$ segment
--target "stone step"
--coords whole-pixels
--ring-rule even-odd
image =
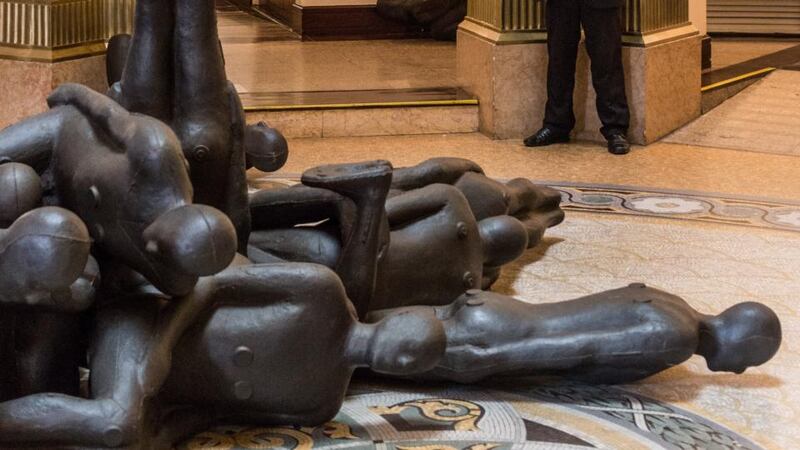
[[[295,138],[345,137],[465,133],[476,132],[479,127],[478,101],[457,88],[430,88],[424,89],[372,90],[366,91],[330,91],[275,93],[240,93],[246,111],[248,124],[263,121],[282,132],[286,137]]]
[[[707,71],[702,76],[702,113],[706,114],[718,106],[776,70],[785,68],[791,70],[800,63],[800,44],[788,48],[729,66]]]

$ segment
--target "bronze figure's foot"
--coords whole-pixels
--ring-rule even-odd
[[[387,161],[372,161],[364,163],[331,165],[320,166],[310,169],[302,175],[302,183],[308,186],[327,189],[345,196],[351,199],[358,204],[371,200],[378,196],[386,197],[390,186],[392,177],[392,165]]]

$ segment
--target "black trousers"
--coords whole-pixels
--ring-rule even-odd
[[[586,47],[590,58],[593,85],[597,95],[597,110],[603,126],[601,132],[607,137],[613,134],[627,132],[630,120],[621,55],[622,26],[620,20],[620,8],[600,8],[592,6],[592,0],[547,0],[548,51],[549,55],[547,90],[548,94],[544,125],[561,134],[569,134],[575,126],[573,105],[576,65],[582,26],[586,37]]]

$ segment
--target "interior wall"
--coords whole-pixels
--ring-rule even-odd
[[[698,29],[701,35],[706,35],[708,30],[707,21],[707,0],[690,0],[689,7],[690,5],[690,20]]]

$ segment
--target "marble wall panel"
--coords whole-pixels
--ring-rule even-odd
[[[255,123],[262,121],[279,130],[287,137],[292,138],[344,137],[468,133],[479,131],[478,106],[467,105],[465,106],[445,106],[345,109],[312,110],[306,111],[269,111],[247,112],[247,123]]]
[[[493,63],[495,64],[493,85],[495,102],[493,106],[494,134],[501,139],[531,134],[541,126],[544,115],[544,105],[547,99],[546,87],[547,71],[547,56],[546,45],[542,43],[496,46]]]
[[[28,117],[43,112],[47,110],[46,99],[53,89],[62,83],[69,82],[81,83],[101,92],[105,92],[107,88],[105,73],[105,56],[102,55],[54,63],[48,63],[0,59],[0,125],[0,129]]]
[[[278,129],[288,138],[318,138],[322,137],[323,127],[323,111],[255,111],[246,113],[246,119],[248,123],[252,124],[264,121],[272,127]]]
[[[477,98],[481,104],[480,111],[480,130],[486,134],[493,135],[495,119],[494,114],[495,106],[494,95],[495,90],[493,85],[495,65],[493,61],[495,44],[459,29],[457,40],[457,81],[459,86]]]

